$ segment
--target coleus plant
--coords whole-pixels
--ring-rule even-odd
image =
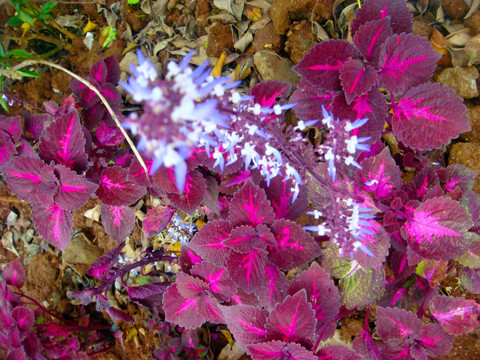
[[[94,355],[107,351],[111,347],[109,343],[113,338],[110,325],[99,323],[85,315],[78,321],[64,319],[51,312],[35,300],[24,293],[21,289],[26,281],[26,274],[20,262],[18,258],[4,266],[2,273],[3,279],[0,283],[0,347],[7,349],[7,360],[52,359],[87,359]],[[88,334],[88,338],[84,335]]]

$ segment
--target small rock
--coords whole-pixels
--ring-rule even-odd
[[[476,143],[480,144],[480,106],[467,106],[467,114],[469,119],[469,123],[471,128],[471,131],[463,133],[459,136],[462,140]]]
[[[300,22],[296,22],[291,26],[290,30],[287,35],[288,39],[286,43],[285,50],[290,54],[290,58],[295,64],[299,63],[306,53],[307,54],[316,41],[315,37],[312,31],[312,25],[308,22],[304,20]]]
[[[479,76],[478,70],[474,67],[454,67],[445,69],[441,72],[437,79],[441,84],[446,85],[454,89],[457,95],[465,99],[470,99],[478,96],[479,94],[477,87],[476,81]]]
[[[449,164],[461,164],[466,166],[473,170],[478,174],[480,174],[480,162],[477,160],[480,159],[480,144],[472,143],[457,143],[452,146],[450,153],[449,160]],[[476,184],[473,190],[478,192],[480,189],[480,178],[476,178]]]
[[[260,51],[265,49],[269,49],[278,52],[281,50],[282,42],[281,36],[276,33],[274,27],[273,23],[270,21],[266,26],[256,31],[255,34],[253,43],[256,49],[256,51]]]
[[[230,25],[216,22],[207,30],[208,36],[207,55],[218,58],[226,48],[232,52],[234,44],[233,40],[232,29]]]
[[[254,54],[253,59],[255,67],[263,81],[272,80],[286,81],[291,83],[294,88],[299,83],[300,79],[299,75],[292,70],[293,63],[289,59],[280,57],[276,53],[264,50],[266,51],[261,51]]]
[[[442,6],[447,16],[448,17],[452,19],[459,19],[463,17],[467,14],[468,10],[468,6],[465,0],[443,0],[442,2]]]

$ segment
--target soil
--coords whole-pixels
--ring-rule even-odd
[[[49,59],[82,76],[86,76],[91,65],[100,59],[113,54],[121,61],[125,54],[138,46],[155,51],[153,59],[162,66],[171,58],[192,48],[198,49],[204,60],[210,57],[212,67],[222,54],[226,55],[225,65],[230,69],[242,68],[239,78],[247,84],[254,84],[262,80],[277,79],[298,83],[298,76],[290,70],[322,36],[334,36],[335,23],[339,30],[344,24],[337,23],[339,13],[344,7],[343,1],[323,0],[275,0],[271,1],[257,0],[242,8],[237,5],[243,1],[231,2],[204,0],[188,2],[177,0],[152,2],[143,0],[136,5],[130,5],[124,0],[115,3],[111,0],[91,3],[74,1],[60,1],[52,14],[59,27],[72,35],[57,36],[53,46],[49,36],[38,23],[26,30],[19,27],[5,26],[0,34],[1,43],[5,49],[23,49],[40,53],[57,45],[60,49]],[[16,198],[7,188],[0,177],[0,267],[19,256],[26,266],[27,282],[23,290],[50,310],[70,318],[79,314],[79,306],[67,296],[67,291],[77,291],[93,281],[86,278],[86,271],[94,260],[118,244],[105,233],[98,217],[86,218],[85,212],[94,208],[100,203],[92,198],[82,209],[74,212],[75,238],[70,249],[63,254],[48,246],[36,232],[32,222],[30,205]],[[449,164],[458,163],[468,166],[480,174],[480,106],[478,90],[478,63],[470,64],[443,48],[436,80],[452,87],[464,98],[468,109],[472,131],[462,135],[460,140],[448,146],[446,156]],[[69,95],[69,76],[58,70],[40,69],[41,78],[18,81],[6,80],[5,85],[9,97],[18,100],[11,107],[9,115],[21,114],[23,110],[34,110],[50,99],[59,103]],[[153,318],[149,312],[134,304],[124,304],[122,309],[135,319],[134,324],[116,323],[123,333],[123,343],[117,339],[113,348],[107,353],[98,355],[96,359],[150,359],[161,341],[156,332],[146,327]],[[480,33],[480,10],[475,11],[469,19],[463,20],[468,8],[464,0],[443,0],[445,22],[470,29],[470,36]],[[443,360],[480,359],[480,330],[456,338],[452,351]],[[337,336],[347,345],[361,332],[364,320],[360,312],[342,319]],[[434,30],[432,10],[428,10],[415,17],[414,26],[415,32],[430,39]],[[441,283],[442,292],[480,301],[480,297],[464,292],[458,286],[458,279],[452,274]],[[116,27],[117,34],[107,47],[102,46],[105,36],[100,32],[109,25]],[[16,10],[6,2],[0,9],[0,22],[5,24]],[[218,355],[229,341],[222,335],[211,347]],[[89,30],[95,39],[89,49],[86,44],[85,28],[88,22],[96,25]],[[141,230],[137,227],[131,237],[134,246],[142,242]],[[106,316],[96,312],[94,306],[88,306],[87,311],[97,318],[109,321]],[[221,359],[249,359],[245,354],[238,353]],[[241,38],[250,31],[252,39],[241,45]],[[324,32],[315,31],[316,25],[323,26]],[[480,192],[480,180],[475,189]]]

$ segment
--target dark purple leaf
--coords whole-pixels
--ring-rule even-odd
[[[8,186],[13,193],[23,200],[30,202],[38,202],[37,190],[41,183],[40,171],[46,164],[40,159],[27,156],[22,156],[16,158],[10,162],[2,169]]]
[[[107,72],[105,82],[108,82],[115,86],[117,85],[120,79],[120,68],[118,60],[115,55],[112,55],[104,59],[107,68]]]
[[[112,127],[108,126],[106,122],[101,122],[95,133],[95,134],[99,142],[102,146],[118,146],[123,143],[124,137],[121,131],[116,127]]]
[[[193,214],[202,201],[204,197],[206,190],[207,186],[205,180],[202,175],[198,170],[193,170],[188,172],[186,176],[184,188],[182,193],[178,194],[174,193],[169,193],[168,196],[169,200],[180,210],[189,214]]]
[[[373,66],[366,64],[359,60],[351,59],[344,63],[340,72],[340,77],[342,86],[347,103],[350,105],[354,99],[368,92],[373,87],[376,82],[377,78],[376,70]]]
[[[473,225],[473,222],[463,207],[457,202],[446,197],[440,197],[427,200],[415,209],[412,218],[403,225],[401,231],[403,236],[407,241],[409,245],[416,253],[425,258],[441,260],[448,260],[456,257],[464,253],[469,247],[474,240],[466,235],[468,231]]]
[[[390,198],[400,187],[402,182],[400,170],[392,157],[388,148],[385,148],[379,155],[365,159],[362,163],[362,169],[356,173],[356,178],[358,186],[364,191],[373,193],[376,198]]]
[[[234,296],[236,292],[236,288],[235,284],[231,279],[225,267],[219,267],[209,262],[203,261],[203,262],[195,264],[191,270],[191,274],[202,278],[208,283],[209,289],[217,298],[223,301],[229,300],[230,298]]]
[[[318,120],[318,114],[321,114],[323,107],[330,111],[330,104],[334,97],[335,93],[318,88],[313,85],[304,78],[303,77],[290,99],[290,102],[298,104],[294,107],[294,111],[298,118],[302,120]]]
[[[344,346],[338,345],[329,345],[320,349],[316,354],[318,360],[362,360],[362,357],[352,350]]]
[[[307,295],[304,289],[292,296],[288,295],[281,304],[277,305],[268,317],[266,322],[267,338],[270,340],[279,340],[287,342],[296,342],[310,348],[314,342],[316,321],[315,316],[315,312],[312,308],[311,304],[307,302]]]
[[[367,61],[375,63],[378,63],[381,46],[385,41],[385,40],[393,34],[390,24],[391,17],[388,16],[381,19],[370,21],[361,25],[353,38],[354,45],[360,51]]]
[[[380,52],[379,63],[380,70],[379,77],[379,85],[389,91],[395,93],[402,93],[411,88],[427,81],[432,75],[437,62],[441,56],[438,52],[434,50],[430,42],[426,39],[420,36],[411,34],[395,34],[385,41]]]
[[[256,344],[247,346],[248,351],[252,354],[254,360],[282,360],[286,359],[299,360],[318,360],[318,357],[313,354],[312,352],[307,350],[300,345],[295,343],[289,343],[281,341],[272,341],[268,342]]]
[[[415,190],[416,192],[414,196],[418,197],[419,199],[423,199],[430,190],[440,183],[437,175],[434,170],[432,164],[428,164],[422,168],[417,174],[413,182],[415,185]],[[443,196],[443,191],[442,193],[440,196]]]
[[[271,225],[271,230],[275,237],[277,244],[276,246],[269,246],[268,250],[269,250],[268,258],[282,270],[288,270],[304,264],[312,260],[320,254],[320,247],[310,235],[301,227],[297,224],[289,220],[285,220],[277,220]]]
[[[119,243],[125,240],[129,236],[133,229],[135,225],[135,214],[133,210],[127,206],[115,206],[102,204],[101,209],[101,218],[103,226],[107,234],[110,235],[113,239]]]
[[[308,202],[306,188],[302,185],[299,186],[300,191],[296,200],[292,204],[293,196],[291,189],[293,186],[293,179],[289,178],[288,180],[284,181],[282,176],[279,175],[272,179],[271,179],[269,187],[265,181],[260,184],[261,188],[265,191],[267,198],[270,202],[273,208],[275,219],[285,219],[294,220],[303,214],[307,208],[307,204]]]
[[[430,302],[429,307],[433,317],[437,320],[446,332],[452,335],[462,335],[474,329],[478,328],[478,314],[480,311],[480,305],[475,302],[475,300],[467,300],[462,297],[438,296]]]
[[[25,284],[26,280],[26,275],[23,267],[18,258],[8,263],[4,268],[2,272],[3,280],[8,284],[20,288]]]
[[[94,80],[100,84],[101,84],[106,81],[107,75],[107,66],[104,60],[102,59],[92,65],[89,71],[89,77]]]
[[[402,0],[366,0],[358,10],[355,17],[352,22],[351,27],[351,32],[353,36],[355,36],[360,26],[374,20],[380,20],[390,15],[390,24],[394,33],[398,34],[405,33],[412,33],[412,16],[404,1]]]
[[[145,219],[143,221],[143,226],[142,228],[148,238],[152,237],[156,235],[161,231],[165,229],[170,222],[172,217],[176,210],[173,208],[166,206],[155,206],[148,209]]]
[[[23,331],[27,331],[31,330],[32,326],[34,325],[35,317],[34,312],[30,309],[22,306],[18,306],[13,310],[12,315],[16,322],[19,329]]]
[[[381,339],[393,347],[401,347],[407,344],[413,335],[420,333],[422,326],[421,320],[412,312],[397,308],[384,308],[377,305],[377,311],[376,330]]]
[[[253,250],[258,249],[265,250],[269,246],[274,246],[278,244],[267,226],[260,224],[255,228],[245,225],[234,228],[228,238],[223,243],[226,247],[243,254],[247,254]]]
[[[127,180],[128,170],[115,166],[105,169],[102,173],[100,186],[97,191],[97,195],[101,201],[105,203],[105,204],[118,206],[123,205],[130,205],[139,200],[144,195],[146,191],[145,187],[139,185],[134,182]]]
[[[68,113],[54,120],[43,133],[39,145],[40,155],[47,163],[51,161],[64,165],[80,173],[84,171],[87,167],[87,154],[85,151],[85,146],[86,142],[82,127],[80,123],[77,111],[74,109]]]
[[[277,99],[278,98],[285,99],[289,93],[292,85],[288,82],[275,81],[271,80],[262,82],[253,87],[250,94],[254,96],[254,102],[259,104],[263,107],[273,108]]]
[[[266,281],[264,285],[259,288],[256,292],[263,306],[270,311],[274,308],[277,303],[282,303],[284,299],[287,294],[289,284],[284,274],[274,265],[265,266],[265,277]]]
[[[267,199],[264,191],[249,180],[240,190],[235,193],[230,206],[230,220],[233,227],[241,225],[246,225],[255,226],[259,224],[272,224],[274,220],[274,214],[269,202]]]
[[[229,250],[222,242],[227,239],[232,229],[230,222],[225,220],[217,220],[219,221],[210,222],[203,226],[195,235],[189,245],[195,252],[205,260],[209,261],[219,266],[223,266]]]
[[[0,132],[0,167],[5,164],[12,159],[16,151],[15,147],[10,139],[6,134],[2,134],[2,132]]]
[[[63,210],[56,204],[54,204],[45,209],[42,205],[33,204],[33,208],[32,213],[34,222],[37,229],[47,242],[61,250],[64,251],[70,242],[73,225],[73,217],[70,211]]]
[[[104,310],[115,322],[121,320],[128,323],[134,323],[135,321],[130,315],[125,312],[118,309],[113,306],[111,306]]]
[[[62,165],[55,165],[55,174],[59,181],[60,185],[54,197],[55,202],[64,210],[75,210],[83,206],[93,195],[98,186],[95,184],[89,181],[84,177],[79,175],[78,174]]]
[[[24,127],[27,132],[31,134],[34,140],[39,140],[41,135],[44,130],[48,125],[51,118],[49,114],[32,114],[28,112],[23,112],[22,115],[24,119]]]
[[[57,177],[54,172],[55,168],[52,164],[48,166],[44,166],[40,171],[40,175],[41,181],[38,185],[36,192],[38,200],[44,207],[48,207],[54,203],[54,199],[59,189],[59,182]]]
[[[109,275],[110,271],[115,264],[121,251],[124,246],[123,242],[116,247],[103,255],[96,260],[90,267],[87,272],[88,275],[93,276],[100,280],[105,280]]]
[[[326,332],[338,313],[340,306],[340,297],[334,283],[317,262],[313,262],[308,270],[296,276],[290,285],[288,292],[291,296],[304,289],[306,290],[307,298],[315,312],[316,326],[316,334],[319,335]]]
[[[153,309],[161,303],[163,295],[171,283],[167,282],[155,282],[157,283],[152,283],[141,286],[132,286],[126,287],[127,292],[130,299],[135,302],[145,307]]]
[[[1,130],[7,133],[11,138],[13,142],[13,143],[17,143],[20,139],[22,132],[23,126],[22,128],[21,117],[19,116],[13,116],[7,117],[0,115],[0,130]]]
[[[451,139],[456,138],[461,133],[470,130],[468,120],[462,100],[456,96],[452,89],[438,84],[426,83],[410,89],[405,92],[393,109],[392,125],[393,131],[396,137],[407,146],[420,150],[429,150],[443,146],[449,143]]]
[[[200,263],[204,260],[199,256],[190,248],[189,243],[186,244],[182,245],[181,250],[179,261],[182,271],[186,273],[190,273],[191,269],[195,264]]]
[[[435,358],[444,356],[449,352],[453,344],[454,337],[448,334],[444,331],[440,325],[436,324],[427,324],[422,327],[421,333],[415,336],[416,344],[420,349],[412,348],[418,353],[427,355],[427,356]],[[411,351],[411,355],[416,356]]]
[[[128,179],[129,180],[133,181],[140,185],[147,187],[152,185],[149,180],[149,176],[145,175],[145,171],[138,161],[135,157],[132,161],[132,163],[129,168],[129,172]],[[145,160],[146,166],[147,166],[147,170],[152,168],[151,167],[152,161],[150,160]]]
[[[341,68],[345,62],[352,58],[360,55],[357,49],[351,44],[343,40],[330,40],[319,43],[313,47],[310,51],[293,69],[295,71],[317,87],[330,91],[338,91],[342,89],[339,76]]]
[[[265,272],[264,268],[266,255],[266,251],[258,250],[253,250],[249,253],[243,254],[234,251],[230,251],[226,261],[226,265],[229,272],[230,276],[240,289],[244,290],[247,293],[251,293],[255,291],[264,284],[265,278]]]
[[[228,328],[238,343],[244,347],[248,345],[260,343],[267,340],[265,325],[268,314],[268,312],[257,307],[245,305],[238,305],[236,306],[228,306],[222,307],[222,309]]]
[[[362,356],[364,360],[383,360],[379,350],[377,344],[368,331],[364,329],[359,336],[356,337],[352,343],[353,349]]]

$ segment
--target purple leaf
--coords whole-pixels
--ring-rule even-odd
[[[50,119],[51,119],[50,115],[46,114],[32,114],[28,112],[23,112],[22,115],[24,119],[24,127],[27,132],[31,134],[34,140],[39,140],[42,133],[49,123]]]
[[[77,111],[74,109],[68,113],[54,120],[43,133],[39,144],[40,156],[48,163],[51,161],[64,165],[80,173],[84,171],[87,167],[87,154],[85,151],[85,146],[86,142],[82,127],[80,123]]]
[[[7,133],[11,138],[13,142],[13,143],[17,143],[20,139],[22,132],[23,126],[22,128],[21,117],[19,116],[13,116],[7,117],[0,115],[0,130],[1,130]]]
[[[359,336],[355,338],[352,344],[354,350],[358,353],[362,355],[364,360],[383,360],[379,350],[377,344],[372,337],[369,332],[364,329]]]
[[[379,63],[380,70],[379,77],[379,85],[387,90],[394,93],[402,93],[411,88],[427,81],[432,75],[437,62],[441,56],[438,52],[434,50],[430,42],[426,39],[420,36],[411,34],[395,34],[385,41],[380,52]]]
[[[277,305],[268,317],[266,322],[267,338],[270,340],[279,340],[287,342],[296,342],[310,348],[314,342],[316,321],[315,316],[315,312],[312,308],[311,304],[307,302],[307,297],[306,290],[302,289],[293,296],[288,295],[282,303]]]
[[[229,237],[223,242],[223,245],[240,253],[247,254],[253,250],[258,249],[265,250],[269,246],[274,246],[278,244],[267,226],[261,224],[253,228],[246,225],[240,226],[232,230]]]
[[[110,271],[115,264],[121,251],[124,246],[123,242],[116,247],[103,255],[96,260],[90,267],[87,272],[88,275],[93,276],[100,280],[105,280],[109,275]]]
[[[195,211],[202,201],[204,197],[206,190],[207,186],[205,180],[201,174],[198,170],[193,170],[187,173],[185,183],[182,194],[171,193],[167,194],[169,199],[177,208],[186,213],[191,214]]]
[[[290,285],[288,293],[292,296],[303,289],[306,289],[307,298],[315,312],[316,326],[316,334],[319,335],[326,332],[338,313],[340,306],[340,297],[334,283],[317,262],[313,262],[308,270],[296,276]]]
[[[377,305],[377,311],[376,330],[381,339],[389,344],[389,346],[396,347],[401,347],[407,344],[412,336],[415,334],[420,333],[422,326],[421,320],[412,312],[397,308],[384,308]]]
[[[115,55],[112,55],[104,59],[107,68],[107,72],[105,80],[105,82],[108,82],[115,86],[117,85],[120,79],[120,68],[118,60]]]
[[[101,218],[103,226],[107,234],[111,236],[113,239],[119,243],[125,240],[132,231],[135,225],[135,214],[133,210],[127,206],[115,206],[102,204],[101,209]]]
[[[277,220],[271,225],[271,230],[275,237],[277,244],[276,246],[269,246],[268,250],[269,250],[268,258],[282,270],[288,270],[304,264],[312,260],[320,254],[320,247],[315,241],[302,227],[291,221],[281,219],[283,220]]]
[[[191,299],[194,298],[201,297],[205,294],[205,290],[209,289],[208,283],[199,278],[183,273],[177,273],[176,283],[179,294],[183,297]]]
[[[393,34],[390,24],[391,17],[387,16],[382,19],[370,21],[361,25],[353,38],[353,42],[356,47],[369,62],[378,63],[381,46],[385,41],[385,40]]]
[[[480,311],[480,305],[475,302],[475,300],[467,300],[462,297],[438,296],[431,301],[429,307],[433,317],[437,320],[446,332],[451,335],[462,335],[474,329],[478,328],[478,314]]]
[[[2,169],[8,186],[13,193],[23,200],[34,203],[39,201],[37,194],[37,190],[41,184],[41,180],[40,171],[46,164],[40,159],[27,156],[20,156],[11,161]]]
[[[292,85],[288,82],[276,81],[270,80],[272,81],[265,81],[258,84],[253,87],[250,94],[254,96],[254,102],[259,104],[263,107],[273,108],[274,105],[277,98],[285,99],[288,95]]]
[[[283,273],[274,265],[265,266],[265,277],[266,281],[264,285],[260,287],[257,291],[258,296],[263,306],[270,311],[274,308],[277,303],[282,303],[284,299],[287,294],[287,290],[289,285],[288,281]]]
[[[318,119],[318,114],[321,114],[323,107],[329,110],[331,102],[335,94],[316,87],[312,84],[302,77],[299,84],[290,99],[290,102],[298,104],[293,109],[298,118],[302,120],[314,120]]]
[[[185,244],[181,247],[181,251],[179,259],[179,263],[183,272],[188,273],[190,273],[191,270],[194,265],[203,261],[203,259],[199,256],[190,248],[189,243],[186,244]]]
[[[96,136],[99,142],[102,146],[118,146],[123,143],[124,137],[121,131],[116,127],[112,127],[108,126],[106,122],[101,122],[95,133]]]
[[[310,51],[293,69],[294,70],[313,84],[328,91],[337,91],[341,90],[340,71],[345,62],[354,57],[358,57],[360,52],[351,44],[343,40],[328,40],[320,43],[314,46]]]
[[[13,156],[16,152],[16,150],[12,142],[8,136],[0,130],[0,167],[5,164],[13,158]]]
[[[468,291],[474,294],[480,294],[480,269],[472,269],[464,267],[460,269],[458,277],[459,277],[462,286]]]
[[[173,208],[166,206],[155,206],[148,209],[145,219],[143,220],[143,224],[142,228],[148,238],[150,238],[156,235],[160,232],[165,229],[170,222],[172,217],[176,210]]]
[[[46,208],[37,204],[33,204],[32,214],[35,225],[38,231],[44,238],[47,242],[61,250],[63,252],[70,242],[73,225],[73,217],[70,211],[63,210],[56,203]]]
[[[157,283],[152,283],[141,286],[132,286],[126,287],[127,292],[130,299],[135,302],[143,306],[148,308],[153,309],[161,303],[163,295],[171,283],[167,282],[155,282]]]
[[[243,254],[234,251],[230,251],[226,263],[227,268],[232,279],[237,285],[241,289],[247,293],[251,293],[257,290],[261,286],[262,286],[265,280],[265,272],[264,268],[266,251],[258,250],[253,250],[249,253]]]
[[[3,280],[8,284],[20,288],[25,284],[26,280],[26,275],[23,267],[18,258],[8,263],[4,268],[2,272]]]
[[[257,186],[250,180],[239,190],[235,193],[230,206],[230,220],[233,227],[241,225],[246,225],[255,226],[259,224],[272,224],[274,220],[274,214],[269,202],[266,197],[265,192]]]
[[[316,354],[318,360],[362,360],[362,357],[352,350],[344,346],[338,345],[329,345],[320,349]]]
[[[115,322],[121,320],[128,323],[134,323],[135,321],[130,315],[125,312],[118,309],[113,306],[111,306],[104,310]]]
[[[268,314],[268,312],[257,307],[245,305],[238,305],[236,306],[227,306],[222,308],[226,323],[230,331],[238,343],[244,347],[248,345],[260,343],[267,340],[265,325]]]
[[[101,201],[105,203],[105,204],[118,206],[123,205],[130,205],[136,202],[144,195],[146,191],[145,187],[139,185],[134,182],[127,180],[128,170],[115,166],[105,169],[102,173],[100,186],[97,191],[97,195]]]
[[[379,20],[390,16],[390,24],[394,33],[398,34],[405,33],[412,33],[412,16],[404,1],[402,0],[366,0],[358,10],[355,17],[352,22],[351,29],[352,36],[355,36],[360,26],[374,20]]]
[[[84,177],[79,175],[78,174],[62,165],[55,165],[55,174],[59,181],[60,185],[54,197],[55,202],[64,210],[75,210],[81,207],[91,198],[98,186],[95,184],[89,181]]]
[[[234,282],[231,279],[227,272],[225,267],[219,267],[209,262],[203,261],[203,262],[195,264],[191,270],[191,274],[202,278],[208,283],[209,289],[218,299],[224,301],[228,300],[235,295],[236,291],[236,287]]]
[[[295,343],[289,343],[281,341],[270,341],[270,342],[255,344],[247,346],[248,351],[252,354],[254,360],[282,360],[286,359],[299,360],[318,360],[318,357],[313,354],[312,352],[307,350],[300,345]]]
[[[376,198],[386,198],[391,197],[402,184],[400,170],[392,157],[388,148],[385,148],[381,153],[373,157],[365,159],[361,164],[363,168],[356,173],[356,177],[357,183],[362,190],[373,193]]]
[[[199,299],[196,298],[192,299],[187,299],[181,296],[177,289],[177,285],[173,283],[166,291],[163,296],[163,307],[165,314],[165,320],[179,325],[189,329],[194,329],[202,325],[205,319],[199,312],[197,308],[198,306]]]
[[[230,222],[225,220],[219,220],[217,221],[209,222],[200,229],[195,235],[189,245],[193,251],[194,251],[205,260],[220,266],[223,266],[229,250],[222,242],[227,239],[232,229]]]
[[[107,75],[107,67],[105,61],[102,59],[92,65],[89,71],[89,77],[94,80],[100,84],[101,84],[106,81]]]
[[[456,257],[465,252],[472,243],[473,239],[466,236],[469,229],[473,226],[473,222],[463,207],[457,202],[446,197],[428,199],[414,210],[413,217],[404,224],[401,230],[403,236],[407,241],[411,248],[422,257],[427,258],[441,260],[448,260]]]
[[[412,347],[411,354],[416,358],[415,353],[420,354],[424,356],[423,354],[434,358],[441,357],[447,354],[450,350],[453,344],[454,338],[450,335],[445,332],[440,325],[436,324],[427,324],[422,327],[421,333],[415,336],[414,337],[416,341],[417,349],[414,345]],[[414,352],[412,350],[413,350],[417,350]]]
[[[35,317],[34,312],[30,309],[22,306],[18,306],[13,310],[12,315],[16,322],[19,329],[23,331],[27,331],[31,330],[32,326],[34,325]]]
[[[350,105],[354,99],[368,92],[375,84],[377,77],[376,71],[373,66],[366,64],[359,60],[351,59],[344,63],[340,72],[340,77],[342,86],[347,103]]]
[[[393,109],[392,125],[393,131],[396,137],[407,146],[420,150],[429,150],[443,146],[449,143],[451,139],[456,138],[461,133],[470,130],[468,120],[462,100],[456,96],[452,89],[438,84],[426,83],[410,89],[405,92]]]
[[[272,179],[271,179],[269,187],[265,181],[261,182],[260,186],[265,191],[267,198],[270,202],[273,208],[275,219],[285,219],[294,220],[303,214],[307,208],[307,193],[305,187],[302,185],[299,186],[300,191],[296,200],[292,204],[293,196],[291,189],[293,186],[293,179],[290,178],[284,182],[282,176],[279,175]]]

